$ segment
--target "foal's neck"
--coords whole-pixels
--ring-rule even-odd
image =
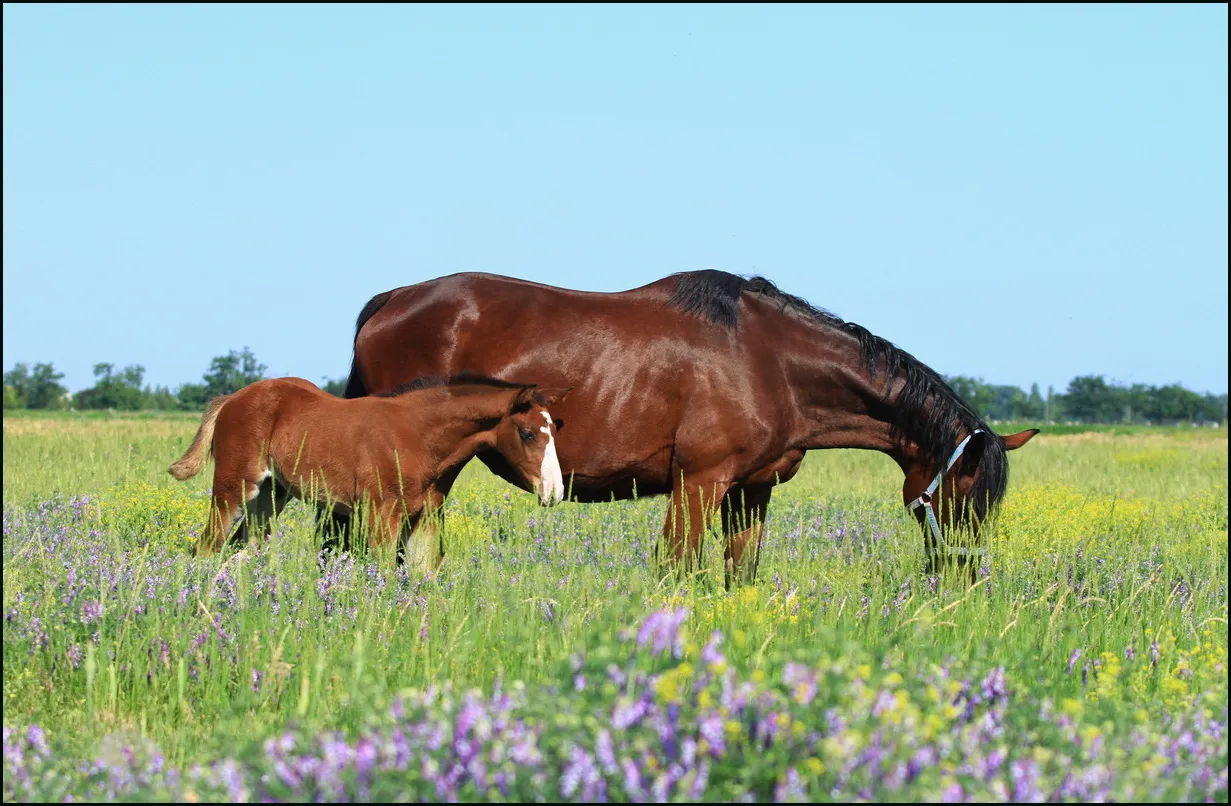
[[[494,431],[508,411],[512,395],[516,390],[469,386],[441,388],[434,394],[426,407],[428,427],[424,438],[432,454],[440,458],[441,467],[446,468],[469,458],[479,451],[494,445]]]

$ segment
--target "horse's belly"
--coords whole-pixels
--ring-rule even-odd
[[[796,475],[802,463],[804,451],[792,450],[781,457],[752,471],[739,481],[746,485],[778,484],[787,482]]]
[[[670,492],[670,446],[649,456],[625,456],[619,449],[607,450],[589,443],[579,434],[567,453],[560,451],[559,458],[566,488],[572,483],[573,497],[582,501],[607,501],[613,497],[619,500]],[[558,439],[558,449],[563,440]]]

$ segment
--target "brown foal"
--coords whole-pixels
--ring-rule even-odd
[[[514,468],[521,485],[536,492],[542,505],[551,506],[563,499],[564,489],[555,447],[555,424],[546,407],[565,398],[568,389],[547,389],[465,374],[448,377],[419,378],[382,396],[350,400],[333,397],[305,379],[291,378],[263,380],[211,401],[189,450],[168,471],[180,481],[197,475],[211,450],[215,461],[211,511],[208,524],[195,549],[196,554],[217,552],[228,541],[246,543],[251,527],[270,534],[270,517],[278,514],[290,498],[326,504],[348,520],[364,500],[371,515],[370,543],[384,546],[415,530],[426,510],[436,509],[443,500],[442,478],[451,483],[464,465],[477,454],[494,451]],[[444,550],[438,545],[433,559],[430,547],[412,547],[412,558],[419,571],[440,565]]]

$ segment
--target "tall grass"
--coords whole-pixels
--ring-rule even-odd
[[[687,674],[657,663],[658,702],[698,696],[701,645],[718,630],[725,664],[748,680],[780,679],[795,662],[817,669],[844,663],[830,706],[853,709],[848,689],[866,663],[872,682],[896,674],[912,685],[921,720],[946,713],[943,701],[927,702],[924,682],[942,667],[981,676],[999,668],[1019,698],[1009,713],[1039,745],[1069,752],[1038,736],[1039,713],[1061,713],[1110,737],[1206,712],[1225,726],[1227,702],[1227,432],[1151,430],[1132,434],[1041,435],[1011,456],[1010,490],[998,525],[988,536],[992,557],[971,589],[956,576],[924,577],[921,534],[900,505],[900,471],[879,454],[847,451],[811,453],[794,481],[777,489],[771,504],[757,585],[727,593],[721,585],[721,537],[706,536],[703,572],[695,578],[660,577],[652,552],[661,533],[665,499],[546,508],[471,463],[445,509],[447,560],[437,578],[412,577],[386,554],[321,555],[309,507],[292,502],[270,539],[215,557],[192,560],[187,549],[205,519],[212,465],[189,483],[174,482],[165,469],[188,446],[197,420],[5,419],[4,434],[4,725],[38,725],[57,741],[65,758],[94,758],[114,735],[148,738],[176,768],[225,757],[252,737],[273,737],[288,729],[356,735],[407,690],[443,684],[489,692],[512,681],[568,689],[579,662],[628,656],[621,631],[641,629],[652,614],[686,608]],[[811,767],[786,757],[776,781],[790,768],[826,793],[846,751],[829,747]],[[1225,798],[1226,729],[1214,749]],[[938,797],[937,790],[919,788],[912,797]],[[579,711],[576,731],[593,736]]]

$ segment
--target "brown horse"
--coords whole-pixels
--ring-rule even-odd
[[[270,533],[269,517],[277,515],[291,497],[323,504],[348,519],[362,499],[368,501],[373,517],[372,544],[386,546],[419,523],[431,492],[443,477],[453,478],[473,456],[489,450],[498,455],[520,487],[536,492],[543,506],[555,505],[565,495],[554,440],[554,424],[547,407],[564,399],[569,389],[546,389],[467,374],[448,377],[420,377],[382,396],[351,400],[338,399],[299,377],[263,380],[211,401],[189,450],[168,471],[183,481],[197,474],[211,449],[215,465],[210,519],[194,553],[217,552],[238,524],[233,540],[246,543],[250,525]],[[418,571],[440,564],[444,553],[438,542],[435,558],[422,546],[411,556]]]
[[[562,436],[558,457],[574,499],[591,502],[657,494],[672,496],[663,532],[668,549],[688,568],[699,555],[701,535],[714,508],[721,512],[728,589],[736,575],[754,580],[764,520],[773,487],[794,477],[807,449],[868,448],[890,455],[904,471],[903,499],[931,533],[924,538],[933,572],[941,551],[965,552],[947,544],[939,524],[967,526],[974,533],[1005,493],[1008,470],[1006,452],[1023,446],[1038,430],[997,436],[934,371],[889,342],[781,290],[767,280],[708,270],[673,275],[633,290],[616,293],[579,292],[488,274],[456,274],[379,294],[364,305],[357,322],[347,398],[383,392],[422,372],[474,371],[576,385],[568,403],[552,409]],[[494,473],[519,486],[526,485],[500,456],[479,457]],[[457,477],[446,472],[430,492],[437,507]]]

